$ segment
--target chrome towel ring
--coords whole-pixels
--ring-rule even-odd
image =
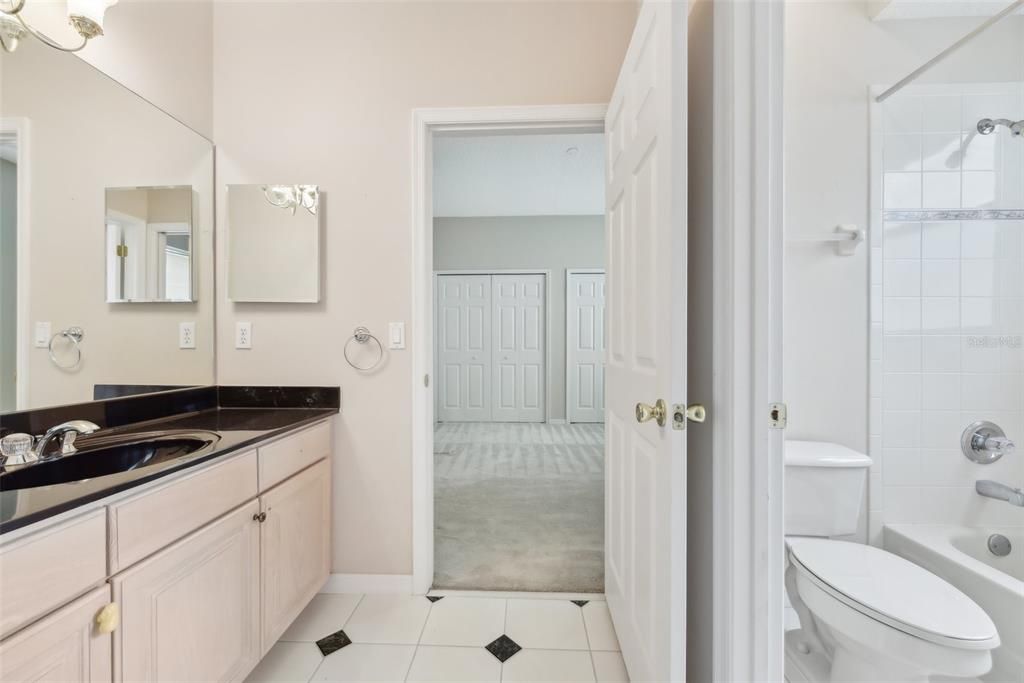
[[[73,326],[58,332],[51,337],[48,344],[48,350],[50,361],[60,369],[69,370],[77,368],[80,364],[82,359],[82,351],[79,345],[84,337],[84,329],[77,326]],[[60,338],[67,339],[70,343],[75,354],[75,358],[73,362],[69,364],[62,364],[58,359],[54,350],[54,342]]]
[[[357,370],[362,371],[370,371],[377,367],[383,359],[384,355],[384,351],[383,346],[379,339],[372,334],[369,329],[363,326],[355,327],[353,335],[346,342],[343,349],[344,356],[348,364]],[[377,357],[375,361],[370,364],[365,366],[361,366],[352,361],[349,355],[349,349],[350,345],[353,341],[359,344],[364,345],[372,340],[376,344],[377,350]]]

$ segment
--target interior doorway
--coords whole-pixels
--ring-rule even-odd
[[[604,586],[603,282],[604,250],[604,139],[600,132],[531,132],[463,135],[435,138],[433,162],[434,364],[434,588],[445,589],[602,593]]]

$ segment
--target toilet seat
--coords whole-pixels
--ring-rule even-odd
[[[962,592],[930,572],[902,558],[875,547],[854,543],[817,538],[787,538],[788,556],[796,570],[824,592],[861,614],[907,634],[935,644],[961,649],[991,650],[999,645],[999,637],[994,624],[985,612]]]

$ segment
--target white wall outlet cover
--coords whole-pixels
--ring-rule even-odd
[[[389,331],[388,336],[388,345],[390,349],[405,349],[405,322],[390,322],[388,327]]]
[[[179,325],[179,349],[196,349],[196,322],[181,322]]]
[[[52,334],[50,322],[35,322],[33,343],[36,348],[47,348]]]
[[[235,349],[252,349],[252,324],[249,322],[236,322],[235,339]]]

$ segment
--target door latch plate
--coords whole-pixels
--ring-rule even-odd
[[[769,408],[769,423],[771,428],[776,429],[785,429],[787,425],[787,406],[783,403],[770,403]]]

